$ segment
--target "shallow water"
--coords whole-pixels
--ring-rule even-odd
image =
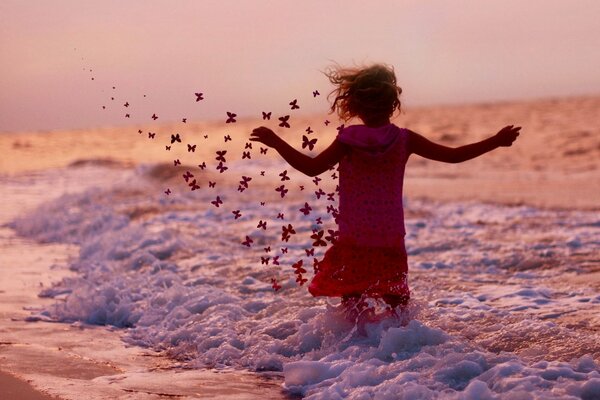
[[[458,398],[469,399],[502,398],[594,398],[600,396],[600,343],[598,335],[600,303],[600,214],[592,212],[542,210],[524,206],[510,207],[476,203],[439,203],[422,200],[405,202],[410,281],[413,298],[402,318],[383,318],[365,326],[366,336],[361,336],[355,324],[345,319],[336,299],[315,299],[296,283],[291,264],[302,258],[309,267],[313,259],[304,250],[311,247],[311,230],[335,227],[325,206],[336,203],[314,198],[314,184],[293,176],[293,182],[305,185],[305,191],[294,190],[283,201],[273,189],[283,166],[256,163],[239,167],[231,163],[232,172],[242,175],[251,169],[268,171],[263,181],[255,177],[248,192],[238,193],[235,182],[219,181],[215,192],[206,187],[214,175],[197,175],[203,189],[192,192],[182,185],[180,173],[171,173],[173,167],[141,166],[134,171],[102,168],[70,168],[63,179],[103,176],[102,185],[46,203],[15,221],[11,226],[23,235],[47,242],[62,242],[80,245],[80,255],[70,265],[77,274],[40,293],[56,299],[55,306],[33,313],[30,319],[112,325],[123,329],[127,342],[166,352],[183,366],[245,369],[284,373],[286,390],[316,398]],[[297,231],[289,243],[281,243],[281,225],[291,223]],[[297,210],[307,201],[315,207],[308,217]],[[218,192],[225,204],[217,209],[211,203]],[[240,244],[248,234],[255,240],[250,249]],[[270,286],[274,276],[283,288],[276,293]],[[242,218],[234,221],[231,210],[242,209]],[[268,230],[257,229],[258,220],[267,220]],[[174,188],[174,195],[165,196],[165,187]],[[261,264],[261,256],[271,257],[268,265]],[[278,255],[281,266],[271,264],[273,257]],[[17,181],[3,185],[13,191]],[[323,181],[328,193],[334,183]],[[37,185],[34,175],[28,184]],[[284,222],[276,217],[283,211]],[[314,223],[319,216],[324,224]]]

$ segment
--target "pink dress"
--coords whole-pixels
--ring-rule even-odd
[[[362,125],[354,125],[343,129],[336,139],[349,146],[349,152],[339,163],[339,239],[326,253],[309,287],[309,292],[314,296],[359,296],[365,294],[371,297],[395,296],[407,301],[410,295],[407,283],[407,258],[404,243],[405,232],[402,200],[404,169],[409,154],[407,149],[408,131],[392,124],[376,128],[372,128]]]

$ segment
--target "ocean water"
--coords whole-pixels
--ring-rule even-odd
[[[296,280],[292,264],[302,259],[306,269],[305,278],[311,279],[314,258],[320,258],[327,247],[320,247],[309,257],[313,231],[336,228],[328,207],[337,204],[326,196],[317,199],[314,191],[323,186],[325,193],[334,193],[335,181],[313,183],[289,172],[293,180],[284,182],[291,192],[283,199],[275,189],[286,166],[275,162],[231,163],[228,181],[216,173],[193,170],[200,188],[192,192],[181,177],[188,167],[175,168],[171,165],[143,165],[134,169],[73,166],[58,175],[75,182],[99,176],[98,184],[87,182],[88,189],[63,195],[38,207],[10,223],[19,234],[45,242],[65,242],[80,245],[80,254],[69,266],[78,274],[41,291],[40,295],[56,299],[54,306],[32,313],[30,319],[108,325],[122,329],[127,343],[162,351],[186,367],[230,368],[283,375],[285,391],[316,399],[596,399],[600,398],[600,295],[597,285],[575,284],[573,278],[592,277],[600,264],[600,215],[596,212],[542,210],[525,206],[504,206],[476,203],[441,203],[429,200],[405,200],[409,278],[413,298],[407,309],[395,316],[383,313],[381,305],[373,304],[377,315],[360,324],[345,314],[337,299],[314,298]],[[282,226],[292,224],[296,232],[288,242],[281,241]],[[236,176],[253,176],[248,189],[240,193]],[[28,186],[41,185],[49,179],[42,175],[29,179]],[[308,216],[298,210],[307,202],[313,207]],[[249,235],[253,241],[250,248],[242,244]],[[260,221],[267,221],[267,230],[257,227]],[[240,210],[242,216],[235,220],[232,210]],[[224,203],[214,207],[217,194]],[[282,287],[274,291],[272,278]],[[261,257],[269,257],[268,264],[261,263]],[[216,188],[207,186],[214,179]]]

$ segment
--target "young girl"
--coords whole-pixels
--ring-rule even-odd
[[[335,96],[330,112],[336,111],[344,122],[357,117],[364,123],[343,128],[330,146],[314,158],[300,153],[265,126],[253,130],[250,140],[257,141],[275,149],[292,167],[309,176],[317,176],[339,162],[339,239],[326,253],[309,287],[312,296],[325,296],[342,297],[343,305],[356,305],[361,298],[381,298],[393,309],[400,305],[406,305],[410,295],[407,283],[407,258],[404,242],[405,231],[403,213],[402,194],[404,170],[407,159],[413,153],[432,160],[450,163],[459,163],[479,156],[502,146],[510,146],[519,134],[520,127],[506,126],[496,134],[482,141],[455,148],[437,144],[414,132],[390,123],[390,119],[401,106],[399,96],[402,90],[397,85],[393,69],[385,65],[376,64],[365,68],[336,68],[327,72],[328,79],[337,87],[330,93]]]

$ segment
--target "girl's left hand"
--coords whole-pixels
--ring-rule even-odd
[[[278,144],[279,144],[281,140],[271,129],[262,126],[254,129],[249,140],[254,141],[260,142],[270,147],[276,148]]]

